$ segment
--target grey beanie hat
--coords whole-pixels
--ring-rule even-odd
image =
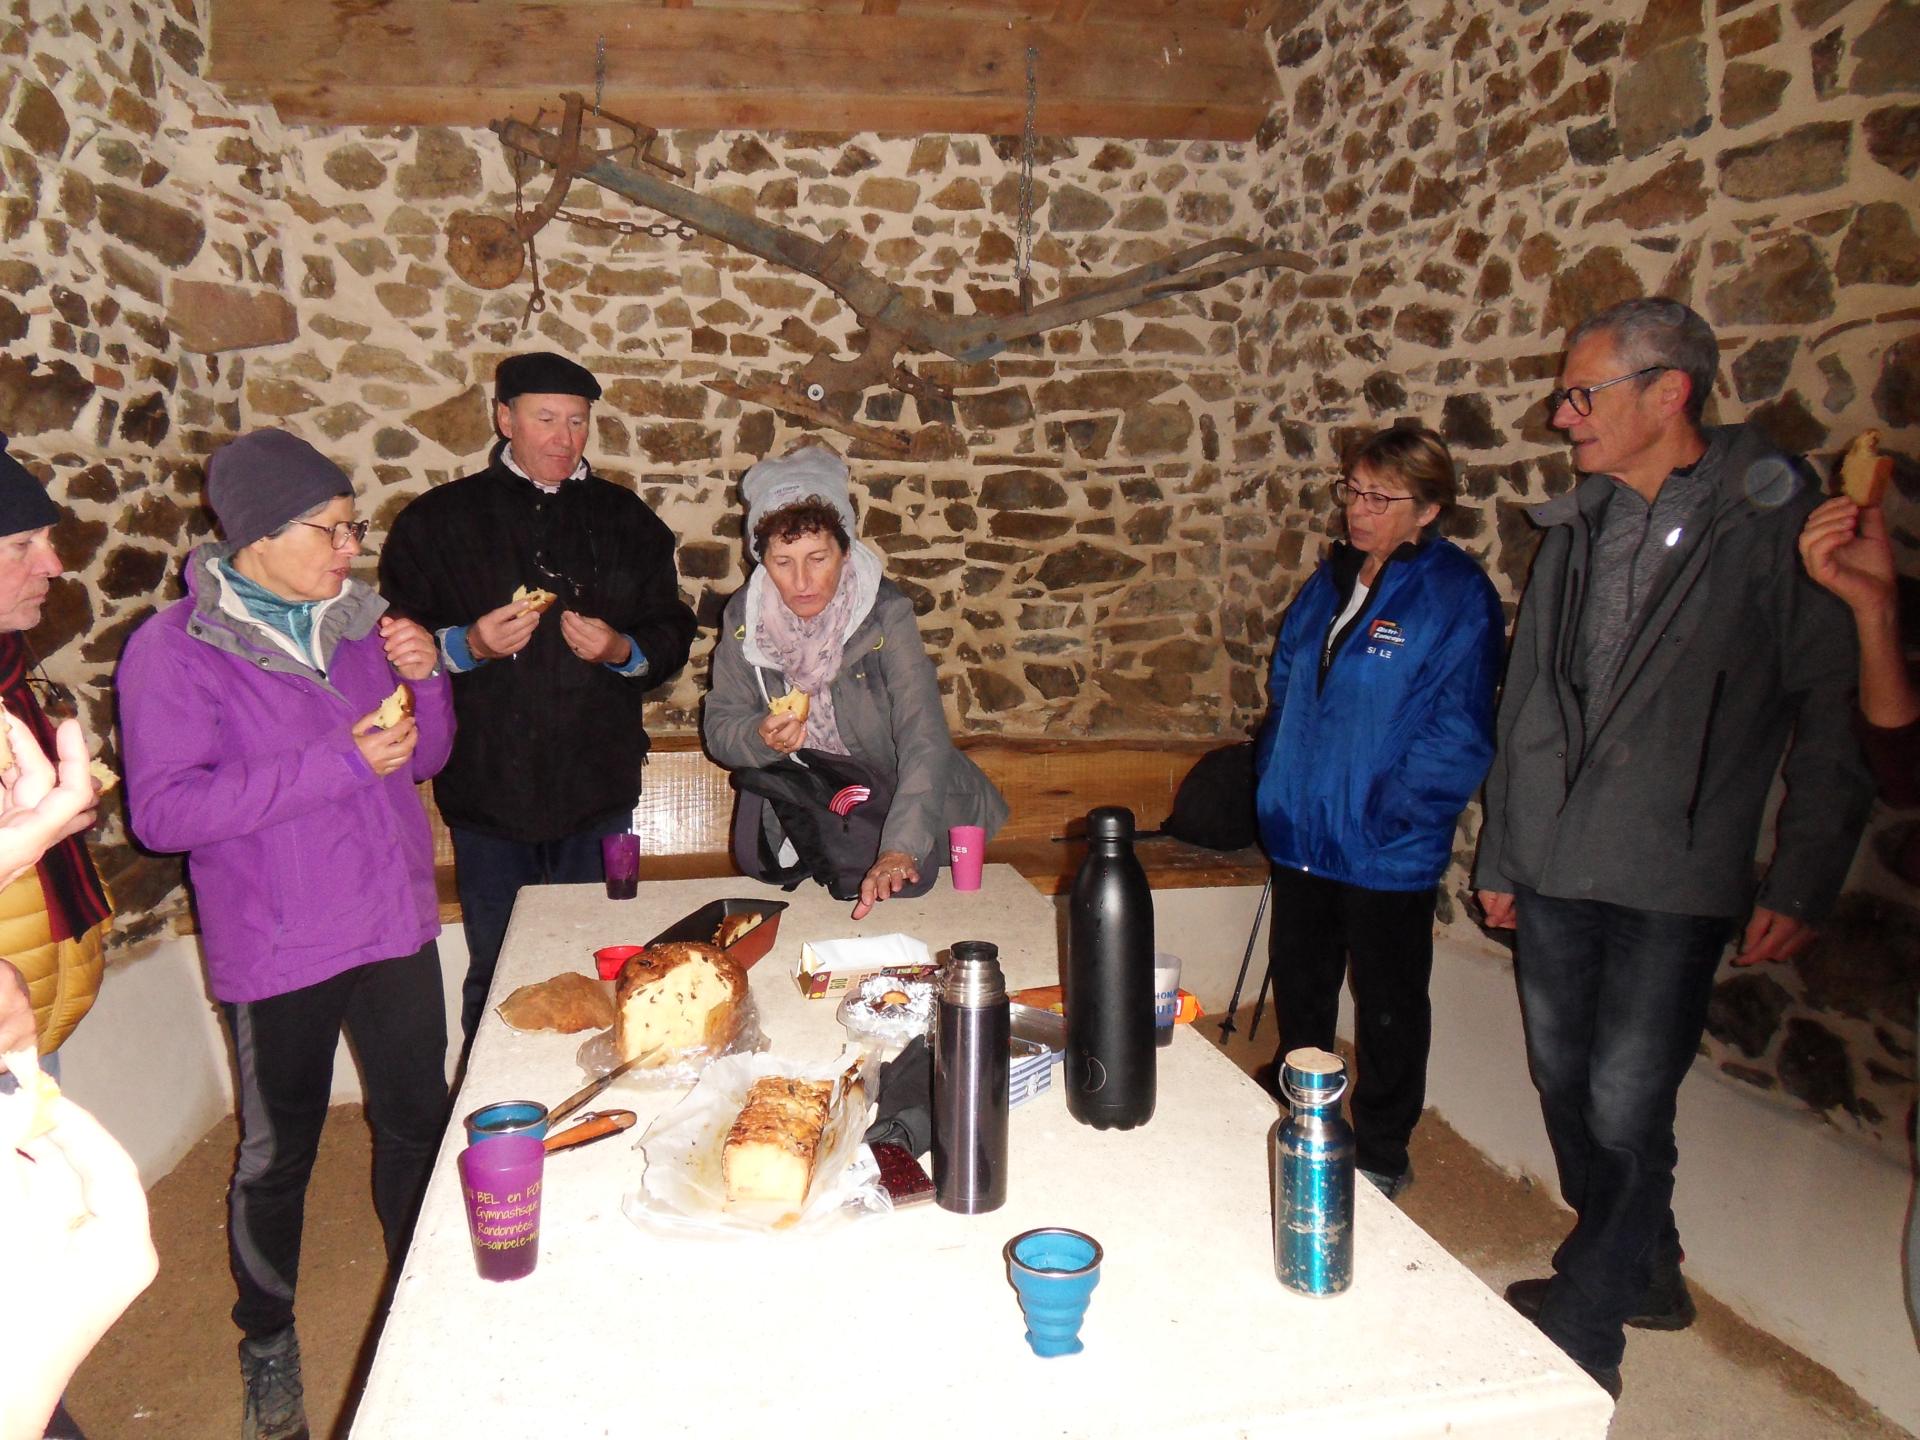
[[[752,558],[761,559],[753,533],[764,516],[809,499],[818,500],[837,512],[850,542],[858,532],[849,493],[849,471],[843,459],[830,448],[810,444],[792,454],[761,461],[750,468],[741,481],[741,492],[747,507],[745,537]]]
[[[341,469],[305,441],[281,429],[261,429],[239,437],[213,454],[208,466],[207,495],[227,542],[235,552],[338,496],[354,494],[351,482]]]

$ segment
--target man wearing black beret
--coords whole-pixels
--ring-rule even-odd
[[[497,367],[495,422],[500,435],[485,469],[422,494],[397,515],[381,553],[380,584],[393,610],[434,630],[453,685],[457,730],[452,756],[435,781],[436,802],[451,831],[470,964],[463,992],[463,1028],[469,1045],[479,1022],[515,897],[526,883],[585,883],[601,879],[600,837],[628,828],[649,741],[642,727],[642,697],[685,664],[696,622],[680,598],[671,533],[634,492],[594,475],[583,458],[599,384],[589,370],[556,353],[540,352],[511,356]]]

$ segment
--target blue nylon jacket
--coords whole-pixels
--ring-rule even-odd
[[[1339,542],[1295,598],[1282,621],[1270,674],[1270,708],[1256,746],[1256,807],[1263,848],[1274,863],[1370,890],[1409,891],[1433,887],[1447,869],[1457,817],[1486,774],[1493,755],[1494,698],[1505,626],[1496,592],[1476,561],[1442,537],[1400,547],[1380,570],[1362,612],[1348,628],[1322,674],[1321,657],[1329,626],[1347,603],[1365,556]]]

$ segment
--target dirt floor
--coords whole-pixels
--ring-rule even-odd
[[[241,1413],[235,1333],[227,1314],[234,1298],[225,1260],[223,1194],[237,1138],[231,1120],[215,1127],[150,1196],[161,1276],[90,1356],[70,1387],[69,1408],[94,1440],[201,1440],[238,1434]],[[1685,1440],[1735,1436],[1769,1440],[1911,1440],[1909,1432],[1891,1423],[1831,1373],[1741,1320],[1696,1286],[1701,1318],[1683,1334],[1628,1331],[1624,1395],[1610,1434],[1617,1440]],[[309,1196],[299,1307],[308,1406],[314,1437],[345,1437],[356,1378],[379,1298],[385,1264],[369,1192],[370,1146],[358,1107],[339,1107],[330,1118]],[[1543,1274],[1568,1217],[1551,1196],[1498,1170],[1430,1113],[1414,1139],[1416,1182],[1400,1199],[1406,1212],[1495,1289],[1523,1276]],[[1271,1025],[1252,1047],[1244,1044],[1244,1022],[1228,1052],[1248,1070],[1270,1053]]]

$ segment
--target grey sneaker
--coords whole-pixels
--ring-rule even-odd
[[[299,1346],[295,1330],[290,1327],[264,1340],[243,1339],[240,1348],[240,1362],[245,1392],[241,1440],[309,1440],[309,1430],[304,1408]]]

